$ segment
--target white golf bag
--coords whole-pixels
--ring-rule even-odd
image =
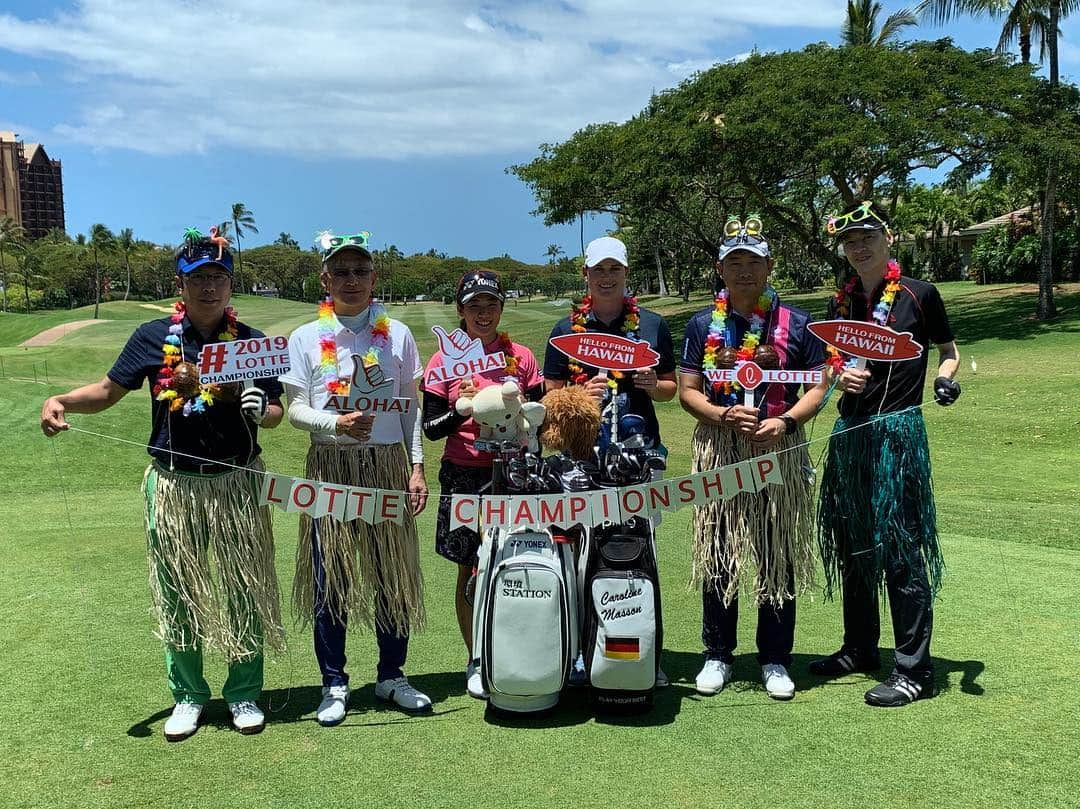
[[[520,714],[544,711],[554,707],[567,680],[578,646],[579,612],[573,552],[569,543],[555,541],[550,531],[526,529],[492,529],[484,533],[480,549],[474,602],[473,657],[479,659],[484,686],[489,694],[489,703],[495,710]]]

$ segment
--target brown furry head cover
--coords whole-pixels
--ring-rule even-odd
[[[547,392],[541,401],[546,409],[546,415],[538,437],[543,447],[554,452],[563,452],[576,460],[586,460],[590,458],[598,435],[601,418],[599,403],[580,386],[568,386]]]

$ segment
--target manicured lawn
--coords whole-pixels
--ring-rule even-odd
[[[453,567],[433,552],[434,507],[420,521],[430,627],[412,640],[408,669],[413,683],[434,697],[435,716],[413,719],[373,706],[374,639],[360,632],[350,639],[353,710],[343,727],[323,730],[314,722],[318,677],[309,635],[293,631],[288,653],[267,663],[267,731],[249,739],[231,731],[222,701],[211,702],[208,725],[184,744],[167,745],[160,729],[170,707],[159,644],[152,635],[138,486],[147,458],[139,447],[73,432],[48,442],[37,429],[39,406],[48,393],[102,377],[137,321],[159,315],[134,303],[106,303],[101,314],[111,322],[70,334],[51,347],[23,350],[17,343],[48,327],[92,315],[86,310],[0,317],[0,554],[0,678],[7,690],[0,704],[0,805],[21,807],[174,806],[181,807],[486,806],[1063,806],[1076,804],[1080,735],[1070,695],[1077,669],[1080,577],[1080,407],[1076,403],[1080,346],[1080,286],[1059,293],[1063,315],[1051,325],[1035,323],[1033,291],[948,283],[942,289],[961,345],[963,395],[954,408],[926,407],[948,574],[936,616],[934,651],[941,696],[895,711],[869,709],[861,699],[871,680],[860,675],[826,683],[807,674],[807,661],[839,646],[839,607],[815,595],[800,602],[793,674],[800,692],[791,704],[767,700],[753,656],[753,611],[744,609],[735,684],[714,698],[698,697],[691,686],[700,664],[700,596],[689,588],[690,512],[667,515],[659,533],[666,633],[664,666],[673,681],[651,714],[626,721],[596,720],[584,708],[580,693],[570,693],[552,718],[514,723],[490,721],[480,703],[464,695],[464,655],[452,611]],[[76,426],[141,444],[146,438],[149,408],[143,390],[101,415],[71,417]],[[538,353],[564,308],[539,301],[507,306],[503,326]],[[308,305],[243,297],[236,304],[242,318],[271,334],[281,334],[314,316]],[[277,472],[299,474],[307,438],[286,425],[262,435],[266,464]],[[691,419],[674,403],[659,408],[673,475],[688,472]],[[412,327],[425,357],[433,348],[430,325],[455,322],[452,308],[422,303],[390,310]],[[279,573],[286,592],[291,583],[297,520],[275,510]],[[688,316],[707,300],[644,302],[668,314],[677,347]],[[819,457],[834,416],[831,404],[814,425],[812,457]],[[440,447],[429,446],[428,477],[433,490]],[[819,314],[825,292],[795,299]],[[214,661],[207,678],[220,688],[224,667]],[[886,616],[883,650],[892,644]]]

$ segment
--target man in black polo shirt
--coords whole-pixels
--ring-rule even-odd
[[[569,316],[562,319],[552,329],[549,339],[562,335],[586,331],[625,336],[647,342],[659,355],[658,365],[648,370],[608,376],[600,374],[598,369],[573,362],[549,343],[546,348],[543,372],[545,390],[559,389],[569,384],[581,385],[606,408],[618,396],[618,415],[635,414],[643,418],[645,436],[665,453],[653,402],[666,402],[674,398],[677,389],[673,345],[666,321],[658,314],[638,307],[635,297],[627,295],[628,258],[624,242],[612,237],[602,237],[594,240],[586,247],[584,269],[588,291],[580,305],[573,307]],[[668,686],[667,677],[661,669],[657,677],[657,686]]]
[[[241,392],[236,385],[200,386],[196,362],[203,344],[263,337],[262,333],[238,321],[228,303],[233,287],[231,254],[190,229],[177,258],[177,283],[181,298],[174,315],[138,326],[108,374],[100,381],[45,400],[40,427],[49,438],[68,428],[66,413],[95,413],[107,409],[148,380],[151,384],[152,427],[147,449],[152,458],[144,479],[151,590],[165,652],[169,683],[176,704],[163,729],[168,740],[177,741],[193,734],[211,691],[203,675],[203,648],[216,650],[227,659],[230,671],[222,690],[237,729],[246,734],[262,731],[265,718],[256,703],[263,686],[263,643],[280,650],[284,643],[269,510],[258,504],[261,481],[257,433],[259,426],[274,427],[282,421],[281,386],[276,379],[257,380]]]
[[[883,579],[888,593],[895,640],[895,666],[889,678],[864,694],[867,704],[886,707],[904,705],[933,693],[933,672],[930,653],[934,601],[944,568],[938,541],[927,437],[921,408],[930,344],[938,346],[938,374],[934,384],[935,401],[944,406],[954,403],[961,389],[953,379],[958,367],[958,353],[940,294],[932,284],[902,276],[898,265],[888,257],[892,240],[886,211],[874,203],[864,202],[831,219],[827,230],[838,242],[855,273],[831,301],[830,317],[873,322],[900,332],[909,332],[924,349],[919,358],[893,363],[873,362],[862,370],[833,352],[834,369],[839,372],[838,388],[845,394],[839,401],[840,415],[830,439],[820,494],[818,522],[819,538],[829,592],[839,586],[843,601],[844,641],[840,651],[810,664],[811,673],[834,677],[853,671],[875,671],[880,667],[878,590]]]

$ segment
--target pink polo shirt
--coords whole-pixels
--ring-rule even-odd
[[[490,465],[493,457],[491,453],[478,451],[473,444],[479,434],[479,425],[470,417],[458,430],[447,437],[443,455],[443,459],[465,467],[481,467]],[[543,381],[535,357],[528,348],[512,341],[512,352],[518,361],[516,380],[523,393]],[[424,390],[448,400],[451,408],[455,407],[462,380],[452,380],[448,382],[424,382]],[[506,379],[505,369],[493,369],[472,377],[479,389],[501,383]],[[437,350],[426,365],[423,378],[427,380],[428,372],[443,365],[443,354]],[[497,339],[484,346],[486,355],[501,351],[501,340]]]

